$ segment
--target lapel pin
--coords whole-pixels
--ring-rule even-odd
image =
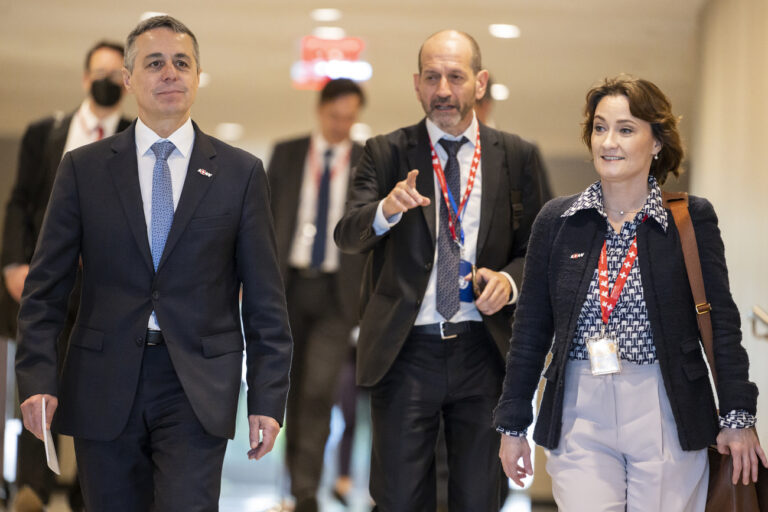
[[[586,254],[582,252],[580,253],[574,253],[570,255],[570,259],[577,259],[582,257]]]
[[[203,176],[208,177],[208,178],[212,177],[212,173],[209,172],[204,169],[201,168],[196,171]]]

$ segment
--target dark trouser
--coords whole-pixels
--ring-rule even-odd
[[[330,429],[330,413],[334,402],[337,380],[348,350],[351,327],[338,309],[335,290],[335,277],[329,273],[316,277],[302,277],[299,271],[293,270],[287,292],[289,319],[294,341],[293,360],[291,370],[291,391],[288,397],[286,423],[286,458],[291,480],[291,492],[297,500],[314,497],[318,488],[322,472],[324,448]]]
[[[410,336],[392,367],[382,380],[371,389],[373,443],[371,477],[371,494],[380,512],[430,512],[436,509],[435,450],[441,415],[444,421],[449,471],[448,492],[449,511],[495,512],[499,510],[499,436],[491,425],[492,411],[500,395],[503,376],[503,366],[495,345],[483,328],[444,341],[438,336]]]
[[[339,441],[338,456],[338,476],[350,476],[351,458],[356,424],[358,393],[358,389],[355,379],[355,364],[356,352],[353,348],[349,348],[348,357],[341,370],[338,381],[337,395],[337,401],[343,416],[345,427],[341,440]]]
[[[166,345],[146,346],[136,396],[125,430],[113,441],[97,441],[75,438],[75,447],[87,512],[164,512],[168,511],[205,512],[218,510],[222,466],[227,440],[207,434],[194,413],[175,372]]]

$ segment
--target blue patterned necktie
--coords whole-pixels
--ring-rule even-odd
[[[315,222],[316,231],[313,243],[311,258],[311,268],[319,268],[324,261],[325,257],[327,234],[328,214],[330,198],[330,181],[331,173],[330,164],[333,154],[333,149],[329,148],[324,152],[324,171],[319,183],[317,201],[317,210]]]
[[[459,291],[459,263],[460,259],[459,248],[451,234],[449,226],[449,214],[444,200],[440,200],[440,209],[439,232],[437,237],[438,247],[436,296],[436,309],[446,320],[450,320],[458,311],[460,306]],[[460,197],[460,169],[457,154],[462,145],[469,141],[465,136],[458,141],[453,141],[442,138],[437,142],[446,150],[448,156],[444,170],[446,183],[458,208]],[[459,226],[455,225],[456,235],[459,236]]]
[[[167,160],[175,148],[174,144],[167,140],[161,140],[150,146],[156,157],[153,173],[151,209],[151,253],[155,270],[157,270],[171,225],[173,220],[174,212],[172,186],[170,170]]]

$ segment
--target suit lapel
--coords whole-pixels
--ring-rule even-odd
[[[479,123],[481,147],[481,164],[482,182],[480,223],[477,243],[476,254],[480,255],[488,235],[492,223],[498,190],[501,185],[501,178],[510,170],[503,166],[505,156],[497,134],[483,125]]]
[[[217,173],[217,168],[212,160],[216,153],[208,137],[193,123],[195,131],[195,138],[184,184],[178,205],[174,213],[174,217],[158,267],[159,272],[181,236],[190,220],[195,210],[216,177]],[[197,170],[203,170],[210,174],[209,176],[204,175]]]
[[[436,212],[435,189],[429,137],[426,127],[426,121],[422,120],[409,134],[407,155],[408,161],[408,167],[406,174],[415,168],[419,170],[416,182],[417,189],[419,193],[430,200],[430,204],[421,208],[430,233],[432,242],[436,242]],[[406,176],[399,176],[395,181],[402,181]]]
[[[131,126],[116,136],[113,141],[111,147],[114,153],[108,160],[106,166],[111,174],[131,231],[139,248],[143,260],[150,270],[153,271],[153,266],[148,238],[138,175],[138,167],[136,155],[135,136],[135,124]]]

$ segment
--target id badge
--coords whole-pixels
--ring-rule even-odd
[[[459,265],[459,297],[461,302],[473,303],[474,299],[473,282],[464,280],[465,276],[473,273],[473,265],[468,261],[461,259]]]
[[[612,334],[601,333],[601,334],[587,339],[587,345],[591,366],[592,375],[603,375],[616,373],[620,373],[620,360],[618,348],[618,342],[616,336]]]

